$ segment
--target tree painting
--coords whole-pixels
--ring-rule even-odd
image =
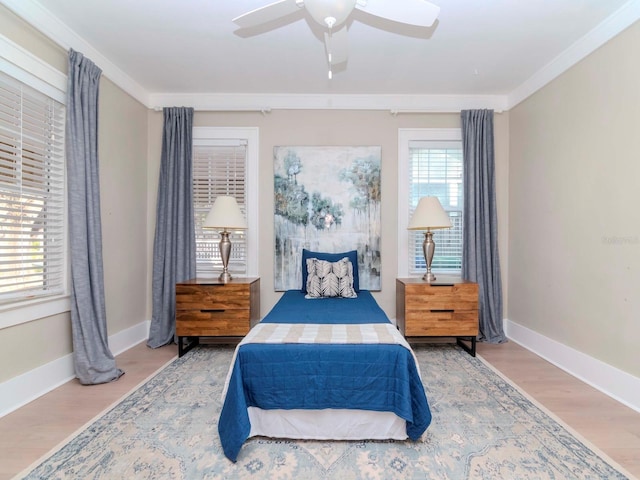
[[[380,290],[380,147],[274,147],[275,277],[275,290],[297,289],[301,287],[301,261],[302,249],[335,253],[357,249],[360,284],[361,289]]]

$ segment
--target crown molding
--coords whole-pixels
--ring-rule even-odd
[[[89,43],[72,30],[38,2],[34,0],[0,0],[0,2],[57,44],[66,50],[72,48],[90,58],[102,70],[103,74],[130,95],[149,108],[148,93],[145,89],[102,54]]]
[[[188,93],[177,93],[175,94],[150,94],[150,102],[157,109],[167,106],[188,105],[202,111],[254,111],[267,112],[277,109],[375,110],[388,110],[393,114],[403,113],[456,112],[469,108],[487,108],[500,112],[505,109],[508,97],[499,95],[374,95],[356,94],[346,95],[298,94],[237,94],[221,93],[217,94],[205,93],[196,94]]]
[[[640,0],[630,0],[617,11],[568,48],[553,60],[538,71],[508,95],[507,109],[511,109],[546,85],[610,40],[640,19]]]

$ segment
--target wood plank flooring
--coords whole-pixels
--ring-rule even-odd
[[[114,382],[99,385],[83,386],[76,380],[72,380],[0,419],[0,479],[8,479],[19,473],[84,426],[88,422],[133,390],[147,378],[177,355],[177,345],[171,345],[151,350],[144,342],[115,357],[117,366],[126,372],[121,378]]]
[[[624,405],[572,376],[514,342],[508,342],[504,344],[495,345],[478,343],[478,354],[499,371],[572,429],[585,440],[595,446],[636,477],[640,477],[640,413]]]
[[[633,475],[640,477],[640,414],[621,404],[571,376],[515,343],[509,342],[501,345],[478,344],[478,354],[581,436],[598,448]],[[177,346],[173,345],[151,350],[142,343],[117,357],[117,365],[127,373],[117,382],[94,386],[83,386],[74,380],[0,419],[0,479],[8,479],[24,470],[138,385],[177,354]]]

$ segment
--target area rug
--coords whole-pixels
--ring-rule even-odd
[[[453,479],[623,479],[628,478],[610,462],[583,443],[479,359],[472,357],[456,346],[441,344],[414,346],[434,419],[420,441],[304,441],[252,438],[245,443],[235,464],[223,456],[217,432],[217,421],[221,406],[220,396],[233,351],[232,347],[200,346],[170,364],[22,478],[33,479],[214,479]]]

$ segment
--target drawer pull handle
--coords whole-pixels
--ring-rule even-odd
[[[448,284],[442,283],[440,284],[431,284],[431,287],[452,287],[455,285],[453,284]]]
[[[452,309],[431,309],[433,310],[429,310],[433,313],[452,313],[455,311]]]
[[[226,310],[224,309],[201,309],[201,312],[204,313],[216,313],[223,312]]]

